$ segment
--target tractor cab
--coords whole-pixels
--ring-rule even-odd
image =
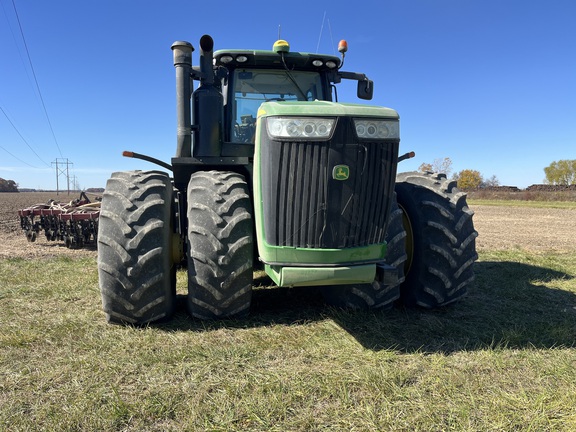
[[[299,101],[331,101],[337,99],[334,84],[340,82],[342,77],[358,79],[362,88],[371,88],[371,82],[363,75],[347,73],[339,73],[339,68],[343,63],[341,59],[335,56],[305,53],[291,52],[287,41],[279,40],[273,46],[272,51],[244,50],[219,50],[214,53],[214,64],[220,70],[221,80],[221,89],[224,99],[224,139],[229,142],[253,144],[258,109],[262,103],[272,101],[290,102]],[[365,99],[371,99],[372,94],[359,89],[359,96]],[[343,40],[340,46],[347,47]],[[342,48],[342,55],[346,50]]]
[[[337,101],[336,85],[343,79],[358,80],[357,96],[361,99],[372,99],[373,83],[364,74],[340,71],[347,48],[345,41],[341,41],[339,48],[342,57],[298,52],[291,52],[287,41],[277,41],[271,50],[250,50],[238,49],[213,51],[213,39],[206,34],[200,40],[200,53],[199,66],[192,66],[192,53],[194,49],[189,42],[177,41],[172,46],[177,78],[177,100],[178,123],[177,152],[171,163],[176,188],[185,190],[191,174],[198,170],[226,168],[240,173],[250,179],[256,140],[255,136],[257,120],[261,104],[275,101],[284,104],[306,104],[295,107],[293,113],[309,114],[309,107],[320,101],[327,102]],[[194,90],[193,81],[200,81]]]

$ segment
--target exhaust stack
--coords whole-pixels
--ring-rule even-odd
[[[211,36],[205,35],[200,38],[200,85],[194,92],[192,97],[193,101],[193,128],[194,132],[193,149],[193,157],[198,158],[217,157],[221,156],[223,129],[223,98],[222,94],[215,84],[215,78],[213,62],[213,50],[214,42]]]

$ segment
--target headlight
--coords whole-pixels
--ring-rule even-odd
[[[384,139],[399,138],[399,122],[395,120],[378,120],[354,119],[355,128],[358,138],[371,139]]]
[[[269,135],[274,138],[296,138],[319,139],[329,139],[331,135],[335,123],[335,119],[310,117],[306,118],[290,117],[269,117],[267,120],[267,130]]]

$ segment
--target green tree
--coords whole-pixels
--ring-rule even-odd
[[[546,183],[560,185],[571,185],[576,184],[576,160],[560,160],[551,163],[548,167],[544,168],[546,179]]]
[[[465,169],[454,175],[453,177],[457,182],[457,187],[463,190],[468,190],[475,189],[479,188],[483,182],[483,178],[479,171],[469,169]]]
[[[446,157],[442,159],[435,159],[433,163],[423,163],[419,166],[418,170],[421,172],[434,172],[443,173],[447,175],[447,176],[451,173],[452,169],[452,162],[450,158]]]

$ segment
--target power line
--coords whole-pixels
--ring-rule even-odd
[[[42,159],[30,145],[22,135],[14,124],[10,119],[2,107],[0,105],[0,109],[8,121],[24,142],[37,157],[37,158],[47,166],[50,167],[50,165]],[[13,156],[17,159],[23,162],[23,161],[13,155],[11,156]],[[31,166],[31,165],[25,162],[26,164]]]
[[[22,27],[20,22],[19,17],[14,0],[12,0],[12,3],[22,38],[27,55],[36,86],[41,102],[46,118],[56,145],[61,157],[63,157],[60,147],[57,140],[43,99],[33,65],[31,59],[24,35]]]
[[[0,148],[10,155],[11,156],[17,160],[33,168],[39,168],[37,167],[32,165],[26,162],[14,155],[2,146],[0,146]]]
[[[3,9],[6,22],[10,31],[16,47],[18,48],[18,42],[12,26],[9,19],[5,6],[3,2],[0,2],[2,5],[2,9]],[[24,70],[26,73],[29,83],[32,88],[32,80],[29,73],[28,68],[27,68],[23,57],[20,49],[17,49],[18,54]]]

